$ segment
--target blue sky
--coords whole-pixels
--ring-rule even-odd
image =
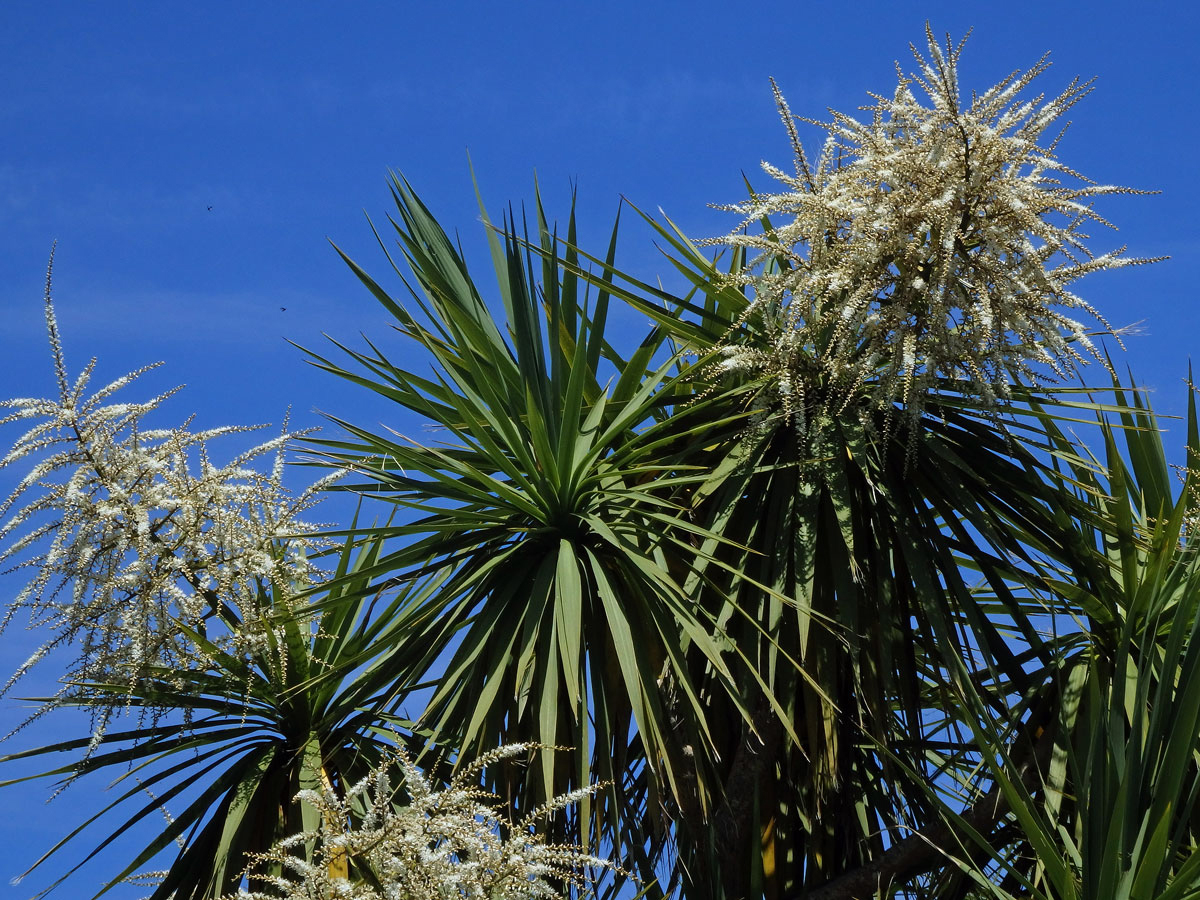
[[[502,3],[103,3],[7,0],[0,8],[0,330],[0,397],[49,394],[54,381],[45,346],[40,303],[47,254],[56,239],[55,296],[69,361],[76,370],[95,354],[100,380],[165,359],[142,392],[186,382],[168,409],[203,426],[278,421],[290,405],[295,425],[317,424],[319,408],[364,423],[393,422],[395,414],[307,366],[285,338],[319,349],[322,331],[344,340],[384,333],[385,317],[328,245],[331,239],[374,272],[386,268],[363,213],[381,222],[389,210],[387,170],[401,170],[447,227],[460,229],[467,251],[485,268],[467,152],[492,212],[531,197],[535,172],[551,210],[560,210],[577,182],[584,244],[604,241],[621,195],[646,210],[661,208],[693,236],[720,236],[737,221],[707,205],[741,199],[743,172],[765,187],[759,161],[791,162],[767,81],[775,76],[796,114],[823,117],[827,106],[850,111],[895,86],[894,59],[908,68],[908,42],[922,42],[924,22],[957,36],[974,27],[962,65],[963,86],[982,89],[1051,50],[1054,64],[1040,88],[1055,94],[1075,75],[1098,78],[1060,149],[1063,161],[1097,181],[1163,192],[1155,197],[1111,197],[1099,209],[1122,229],[1094,232],[1099,249],[1128,243],[1131,255],[1171,255],[1169,263],[1096,276],[1079,290],[1117,326],[1143,321],[1124,358],[1165,413],[1182,411],[1186,370],[1200,318],[1194,288],[1199,262],[1196,98],[1199,14],[1180,4],[1069,3],[859,3],[842,7],[764,1],[745,8],[716,2]],[[29,897],[45,878],[10,887],[7,880],[97,805],[100,793],[83,785],[47,806],[42,785],[0,790],[0,898]],[[646,231],[628,217],[618,261],[647,280],[670,275]],[[11,671],[29,644],[18,624],[0,639],[0,664]],[[58,895],[83,897],[107,869],[104,859]],[[0,700],[0,729],[21,720],[19,703]],[[13,739],[13,748],[62,731],[49,725]],[[21,587],[19,574],[0,577],[5,597]]]

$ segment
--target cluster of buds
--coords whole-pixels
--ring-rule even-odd
[[[213,439],[252,429],[238,426],[191,433],[186,426],[169,430],[145,428],[143,420],[175,391],[138,403],[114,402],[110,399],[147,369],[132,373],[88,395],[94,359],[74,381],[68,378],[47,276],[45,312],[58,391],[55,397],[0,401],[0,425],[23,421],[29,428],[0,460],[0,469],[23,463],[32,467],[0,505],[0,561],[33,574],[10,604],[4,626],[23,608],[48,637],[8,683],[6,690],[54,647],[73,646],[79,656],[64,680],[66,694],[88,682],[133,681],[148,665],[176,669],[205,664],[213,650],[247,652],[263,622],[260,606],[266,585],[302,586],[319,575],[308,559],[316,526],[301,520],[326,482],[322,481],[294,496],[283,486],[284,448],[296,435],[285,432],[219,466],[211,461],[208,448]],[[251,467],[263,455],[273,460],[267,473]]]
[[[270,893],[242,891],[226,900],[455,900],[558,900],[563,885],[586,890],[599,870],[616,869],[613,863],[575,847],[548,844],[536,828],[539,820],[594,793],[598,785],[559,797],[513,823],[504,819],[499,798],[478,787],[478,775],[487,765],[537,749],[535,744],[514,744],[492,751],[465,768],[440,791],[399,748],[390,762],[399,768],[408,803],[399,805],[386,764],[339,797],[332,787],[302,792],[296,799],[321,811],[320,827],[291,836],[254,861],[249,879],[272,889]],[[253,874],[256,868],[279,870],[278,876]]]
[[[1013,379],[1031,383],[1066,378],[1090,358],[1104,361],[1080,315],[1094,322],[1095,332],[1115,334],[1103,317],[1070,289],[1076,280],[1093,272],[1154,261],[1121,256],[1124,248],[1095,256],[1085,244],[1087,223],[1110,224],[1092,209],[1094,197],[1143,191],[1091,183],[1055,159],[1056,138],[1039,144],[1048,129],[1090,91],[1090,83],[1075,81],[1053,99],[1020,100],[1019,95],[1049,65],[1045,57],[1025,73],[1014,73],[964,106],[959,95],[958,64],[963,44],[941,46],[927,27],[929,59],[913,48],[917,72],[902,74],[891,98],[875,95],[868,122],[834,111],[830,122],[798,119],[823,128],[828,136],[816,164],[804,153],[794,118],[777,86],[776,99],[796,157],[794,175],[764,163],[764,169],[786,186],[785,192],[756,195],[729,208],[745,218],[738,232],[718,242],[744,248],[750,260],[734,277],[752,301],[741,329],[729,336],[723,368],[752,370],[772,377],[784,405],[803,427],[805,411],[816,401],[839,408],[851,403],[888,414],[902,406],[915,418],[930,395],[945,390],[974,396],[991,409],[1008,399]]]

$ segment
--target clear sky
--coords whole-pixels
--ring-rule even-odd
[[[345,340],[384,332],[385,317],[328,245],[331,239],[376,273],[386,267],[363,214],[386,221],[388,169],[401,170],[446,226],[460,229],[467,249],[485,273],[467,152],[492,212],[531,197],[535,172],[553,212],[578,183],[584,242],[602,246],[621,195],[648,211],[660,207],[694,237],[722,235],[737,221],[707,206],[743,198],[742,172],[765,188],[760,160],[791,164],[767,79],[775,76],[796,114],[823,117],[827,106],[850,111],[895,86],[894,59],[909,69],[908,43],[923,41],[924,21],[957,37],[974,27],[961,68],[964,87],[983,89],[1050,50],[1054,64],[1040,88],[1055,95],[1076,75],[1098,79],[1059,150],[1064,162],[1097,181],[1163,192],[1160,196],[1108,198],[1099,209],[1122,230],[1093,230],[1099,249],[1128,244],[1131,255],[1171,255],[1170,262],[1086,279],[1078,290],[1116,325],[1144,322],[1124,357],[1163,413],[1182,410],[1185,376],[1200,318],[1193,284],[1200,270],[1197,97],[1200,16],[1185,3],[906,3],[871,0],[849,4],[673,2],[525,2],[157,3],[4,0],[0,13],[0,397],[47,395],[53,386],[39,303],[49,249],[58,240],[54,290],[69,363],[76,370],[95,354],[104,381],[157,359],[168,363],[137,396],[181,382],[189,387],[169,405],[178,421],[195,411],[197,426],[278,421],[290,405],[295,425],[316,424],[318,409],[372,424],[396,415],[310,368],[284,338],[318,349],[323,331]],[[46,878],[10,887],[8,879],[99,805],[98,786],[79,786],[47,807],[45,785],[0,789],[0,898],[28,897]],[[628,217],[618,261],[647,280],[670,275],[646,233]],[[10,672],[29,645],[18,624],[0,639],[0,665]],[[57,895],[85,896],[109,868],[104,859]],[[51,725],[14,738],[12,749],[65,732]],[[0,730],[20,722],[21,706],[0,700]],[[0,577],[3,597],[20,589],[20,574]],[[123,900],[143,893],[119,888],[108,895]]]

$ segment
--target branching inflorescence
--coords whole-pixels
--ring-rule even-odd
[[[868,122],[832,110],[829,123],[799,118],[828,132],[820,158],[812,165],[801,144],[794,118],[777,86],[774,94],[795,154],[795,175],[764,162],[763,169],[787,187],[726,208],[745,217],[742,229],[718,242],[746,249],[751,259],[734,278],[748,289],[755,325],[766,340],[752,343],[731,335],[722,366],[728,370],[747,369],[771,376],[785,406],[803,428],[805,409],[819,394],[836,406],[859,402],[889,415],[900,406],[916,417],[930,393],[946,389],[969,393],[991,408],[1009,398],[1012,379],[1034,382],[1067,377],[1090,358],[1104,360],[1076,315],[1095,320],[1101,333],[1116,334],[1101,315],[1070,289],[1075,280],[1093,272],[1154,261],[1122,256],[1124,248],[1094,256],[1085,243],[1087,222],[1109,225],[1090,205],[1100,195],[1143,192],[1092,183],[1054,158],[1061,131],[1045,145],[1038,144],[1049,128],[1090,91],[1090,82],[1074,81],[1056,98],[1022,100],[1017,97],[1049,64],[1045,57],[1026,72],[1015,72],[964,106],[960,99],[957,68],[963,45],[939,44],[927,26],[929,60],[913,46],[918,72],[901,77],[892,98],[875,95]]]
[[[79,656],[64,680],[59,700],[87,682],[133,680],[145,666],[188,667],[204,664],[208,654],[201,642],[245,653],[263,619],[258,605],[263,584],[303,585],[317,574],[306,558],[314,526],[301,521],[324,481],[293,497],[283,485],[283,449],[295,435],[285,432],[218,467],[211,461],[207,447],[213,439],[255,428],[229,427],[197,432],[143,428],[143,420],[175,391],[141,403],[109,402],[113,395],[153,366],[133,372],[87,396],[94,359],[72,383],[68,378],[47,273],[45,311],[58,390],[56,398],[4,400],[0,407],[11,411],[0,423],[32,423],[0,460],[0,468],[32,460],[32,467],[0,505],[0,561],[34,573],[10,605],[2,625],[6,626],[22,608],[49,637],[3,688],[8,689],[54,647],[71,645]],[[262,456],[274,457],[269,473],[250,466]]]
[[[597,789],[597,785],[565,795],[513,822],[502,820],[499,799],[479,787],[476,780],[483,767],[537,748],[527,743],[498,748],[466,767],[440,792],[399,748],[393,760],[401,771],[410,803],[397,806],[386,765],[348,791],[344,800],[331,789],[302,792],[298,799],[321,810],[320,828],[288,837],[256,863],[275,864],[281,874],[249,876],[273,892],[240,892],[230,900],[447,900],[558,900],[563,885],[586,890],[596,869],[614,869],[613,863],[574,847],[547,844],[536,828],[541,818],[579,802]],[[365,806],[366,812],[357,828],[348,824],[359,818],[352,811]],[[363,876],[350,880],[350,865]],[[310,853],[297,852],[306,846],[313,848]]]

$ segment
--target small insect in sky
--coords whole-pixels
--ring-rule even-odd
[[[210,211],[214,208],[212,207],[214,206],[210,205],[208,207],[207,205],[207,210]]]

